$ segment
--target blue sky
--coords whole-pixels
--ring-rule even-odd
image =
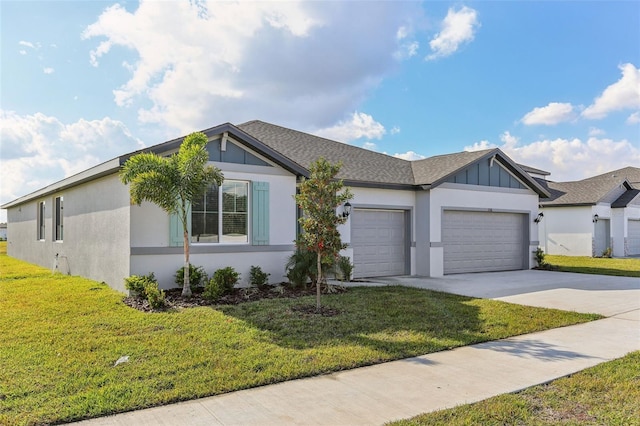
[[[630,165],[640,166],[640,2],[588,1],[346,2],[217,2],[1,1],[1,37],[0,114],[2,183],[0,189],[0,203],[4,203],[118,155],[225,122],[238,124],[255,118],[409,159],[487,147],[500,147],[516,161],[550,171],[552,180],[573,180]]]

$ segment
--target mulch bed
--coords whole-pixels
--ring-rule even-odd
[[[224,296],[217,301],[213,303],[203,297],[203,289],[198,288],[189,299],[181,296],[182,288],[176,288],[165,290],[166,308],[159,310],[155,310],[150,307],[149,303],[145,298],[130,296],[124,298],[124,303],[133,308],[144,312],[165,311],[202,306],[233,305],[266,299],[297,298],[316,295],[316,288],[293,288],[285,284],[276,286],[268,286],[261,288],[252,287],[246,288],[235,288],[231,294]],[[318,312],[315,305],[302,305],[294,306],[292,310],[304,315],[319,314],[323,316],[334,316],[340,312],[335,309],[324,307]],[[346,287],[332,286],[331,293],[341,293],[347,291]],[[327,293],[326,289],[323,289],[323,294]]]

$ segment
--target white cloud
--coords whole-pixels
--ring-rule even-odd
[[[607,87],[594,101],[593,104],[588,107],[582,112],[582,116],[588,119],[600,119],[606,117],[610,112],[628,109],[636,109],[640,108],[640,69],[636,68],[633,64],[629,63],[619,66],[623,76],[616,82]]]
[[[465,146],[463,150],[466,151],[477,151],[496,148],[499,147],[495,144],[491,143],[487,140],[483,140],[479,142],[475,142],[473,145],[467,146]]]
[[[573,106],[569,103],[559,103],[553,102],[544,107],[537,107],[535,108],[524,116],[521,121],[527,125],[536,125],[540,124],[545,125],[552,125],[571,120],[575,117]]]
[[[349,120],[342,121],[331,127],[321,129],[315,132],[316,135],[343,142],[350,142],[361,138],[374,139],[381,139],[386,132],[384,126],[378,122],[370,115],[356,111],[352,115]]]
[[[19,54],[21,55],[25,55],[27,54],[26,50],[19,50]]]
[[[477,18],[477,12],[473,9],[465,6],[456,11],[452,8],[449,9],[447,15],[442,23],[442,30],[428,43],[433,53],[427,56],[426,60],[431,60],[448,56],[456,52],[463,43],[468,43],[474,39],[476,31],[480,24]]]
[[[217,2],[204,0],[196,2],[159,2],[143,0],[131,12],[120,5],[109,6],[83,33],[83,39],[99,40],[90,55],[90,62],[97,66],[105,54],[117,55],[113,48],[120,46],[133,52],[138,58],[122,66],[131,71],[131,77],[113,92],[117,105],[137,108],[140,122],[157,123],[184,132],[207,127],[213,122],[241,122],[257,118],[298,128],[304,126],[320,128],[336,123],[346,111],[353,111],[378,83],[397,67],[398,59],[393,55],[409,40],[409,29],[423,14],[421,4],[412,2],[367,2],[367,13],[362,13],[362,4],[358,2]],[[399,27],[407,27],[405,36],[398,39]],[[404,51],[411,55],[413,47],[408,45]]]
[[[496,145],[485,140],[465,148],[465,150],[477,150],[498,147],[516,162],[551,172],[549,179],[556,181],[566,181],[577,180],[631,165],[640,164],[640,148],[627,140],[614,140],[606,138],[589,137],[586,141],[577,138],[569,139],[560,138],[554,139],[545,139],[525,144],[520,143],[514,144],[512,139],[504,138],[502,145]]]
[[[362,144],[362,148],[373,151],[377,151],[378,149],[377,145],[374,143],[369,141]]]
[[[409,28],[405,26],[401,26],[396,33],[396,39],[398,42],[398,50],[394,53],[394,57],[399,60],[407,59],[416,55],[420,46],[418,41],[417,41],[408,37],[413,33]]]
[[[48,67],[47,67],[43,68],[44,75],[45,74],[53,74],[55,72],[54,68]]]
[[[635,124],[640,123],[640,111],[638,111],[633,113],[627,118],[626,123],[629,124]]]
[[[602,129],[595,127],[589,127],[588,134],[590,136],[601,136],[607,133]]]
[[[32,49],[37,49],[40,47],[40,43],[34,43],[22,40],[17,43],[21,46],[23,46],[28,47]]]
[[[390,134],[393,135],[400,133],[401,131],[400,127],[396,126],[395,126],[391,129]]]
[[[132,135],[123,123],[107,117],[100,120],[80,120],[74,123],[66,124],[53,117],[38,113],[31,115],[20,115],[10,111],[0,110],[0,132],[2,136],[2,149],[0,153],[0,159],[2,163],[3,179],[0,191],[0,203],[4,203],[71,175],[121,154],[143,148],[143,143]]]
[[[520,139],[510,134],[510,132],[506,131],[500,135],[500,139],[503,143],[503,147],[507,149],[515,149],[518,144],[519,140]]]
[[[413,151],[408,151],[405,153],[399,153],[393,154],[393,158],[394,157],[410,161],[413,161],[422,159],[426,158],[426,157]]]

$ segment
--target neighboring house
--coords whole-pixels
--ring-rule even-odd
[[[209,138],[208,150],[211,162],[224,173],[225,183],[219,188],[210,188],[202,198],[193,203],[191,211],[191,263],[204,266],[209,274],[221,267],[232,266],[242,274],[242,280],[246,283],[251,265],[258,265],[271,275],[272,283],[284,280],[284,265],[294,249],[299,213],[294,198],[298,181],[307,176],[310,164],[321,156],[333,163],[342,162],[340,177],[354,193],[352,214],[340,230],[347,249],[342,253],[353,260],[355,278],[396,275],[440,276],[451,273],[527,269],[533,266],[532,252],[538,247],[536,222],[539,196],[549,196],[547,190],[498,149],[443,155],[412,162],[259,121],[238,125],[224,124],[203,131]],[[153,204],[130,205],[129,188],[120,182],[118,170],[136,151],[116,158],[6,204],[10,234],[8,255],[49,267],[63,257],[70,273],[104,281],[116,289],[124,290],[123,279],[131,274],[144,274],[153,271],[164,289],[173,286],[173,275],[183,262],[181,231],[178,222]],[[163,155],[175,153],[182,141],[178,138],[143,150]]]
[[[7,240],[7,224],[5,223],[0,223],[0,241],[4,241]]]
[[[606,249],[611,249],[613,256],[619,257],[640,255],[640,168],[628,167],[578,181],[568,182],[548,182],[541,179],[536,179],[551,192],[551,197],[540,202],[543,219],[539,225],[539,238],[545,253],[574,256],[601,256]]]

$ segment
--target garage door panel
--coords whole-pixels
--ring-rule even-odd
[[[627,236],[628,234],[627,243],[627,249],[629,255],[640,255],[640,220],[633,220],[629,219],[628,222]]]
[[[522,269],[524,262],[524,236],[523,215],[514,213],[474,212],[468,211],[445,211],[443,215],[442,232],[442,238],[444,250],[444,274],[459,273]]]
[[[404,211],[397,210],[354,209],[351,219],[351,245],[353,249],[354,277],[359,278],[366,277],[400,275],[405,274],[405,250],[406,244]]]

